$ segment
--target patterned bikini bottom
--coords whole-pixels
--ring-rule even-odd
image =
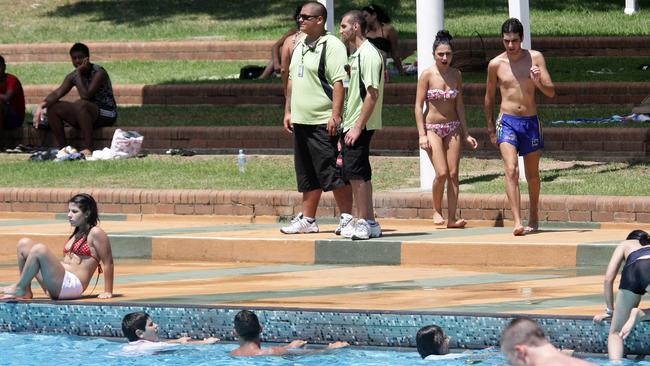
[[[425,123],[425,130],[432,131],[442,138],[444,138],[452,133],[461,125],[461,121],[451,121],[443,123]]]

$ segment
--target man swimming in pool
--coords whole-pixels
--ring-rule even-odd
[[[521,49],[523,37],[523,26],[517,18],[510,18],[503,23],[501,32],[505,51],[491,60],[488,66],[487,84],[484,105],[487,121],[488,132],[492,143],[499,148],[504,162],[506,188],[506,192],[513,215],[514,225],[513,235],[517,236],[536,231],[539,225],[538,208],[540,189],[539,162],[544,144],[541,125],[538,120],[535,99],[536,88],[545,95],[552,98],[555,94],[555,88],[545,64],[544,56],[538,51]],[[519,174],[517,154],[524,157],[525,173],[528,184],[529,202],[529,218],[527,227],[523,227],[520,210],[520,193],[518,181]],[[494,115],[495,97],[498,84],[501,96],[500,112],[495,124]]]
[[[261,334],[263,329],[255,313],[247,310],[242,310],[235,316],[234,323],[235,333],[239,340],[239,347],[230,352],[230,356],[264,356],[281,355],[292,352],[291,350],[303,347],[307,342],[300,340],[295,340],[287,345],[281,346],[261,348]],[[335,342],[329,344],[327,349],[334,349],[348,346],[348,342]]]
[[[564,350],[559,350],[549,341],[540,325],[532,319],[524,318],[514,318],[504,330],[501,336],[500,342],[501,350],[512,366],[546,366],[550,365],[575,366],[595,366],[593,363],[580,359],[569,356]]]

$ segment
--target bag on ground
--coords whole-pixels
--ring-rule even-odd
[[[140,151],[144,137],[135,131],[125,131],[117,128],[114,133],[110,149],[115,158],[127,158],[136,156]]]

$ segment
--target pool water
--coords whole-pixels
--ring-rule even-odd
[[[386,349],[350,347],[343,349],[303,355],[294,355],[279,357],[232,357],[227,354],[237,346],[231,342],[212,345],[180,345],[156,354],[136,354],[123,352],[122,348],[126,342],[97,338],[19,333],[0,333],[0,364],[10,366],[36,365],[59,366],[77,365],[104,366],[127,365],[175,365],[264,365],[393,365],[431,364],[449,366],[471,364],[480,360],[480,365],[507,365],[506,360],[496,352],[478,352],[466,359],[439,361],[430,361],[422,360],[415,350],[409,351]],[[650,362],[644,361],[636,363],[626,360],[622,365],[650,366]],[[590,361],[603,365],[611,365],[605,359],[590,359]]]

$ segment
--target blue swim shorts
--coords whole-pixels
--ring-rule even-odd
[[[520,156],[524,156],[530,153],[544,148],[543,133],[539,122],[537,116],[515,116],[501,113],[496,122],[497,144],[506,142],[516,147]]]

